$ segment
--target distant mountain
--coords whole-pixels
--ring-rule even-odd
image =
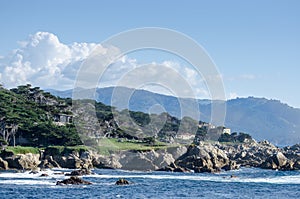
[[[226,102],[226,115],[225,126],[230,128],[234,131],[242,131],[251,134],[255,139],[260,140],[266,139],[278,145],[283,145],[300,143],[300,109],[293,108],[276,100],[270,100],[262,98],[247,97],[249,98],[239,98],[230,100]],[[128,93],[132,93],[129,101],[128,106],[121,103],[113,102],[112,104],[112,96],[115,88],[111,87],[106,88],[98,88],[96,94],[96,100],[108,105],[113,105],[119,109],[127,108],[134,111],[140,111],[148,113],[150,108],[155,105],[159,104],[163,107],[165,111],[174,116],[179,118],[186,115],[181,113],[179,101],[176,97],[159,94],[143,90],[135,90],[128,88],[118,87],[118,97],[126,96]],[[208,122],[210,121],[211,108],[211,100],[197,100],[198,105],[201,112],[201,120]],[[47,90],[54,95],[62,97],[72,97],[72,90],[63,91]],[[187,108],[194,108],[188,105],[195,101],[191,99],[180,99],[185,104]],[[86,97],[95,98],[91,96],[85,95]]]

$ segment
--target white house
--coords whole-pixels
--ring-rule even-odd
[[[224,128],[223,130],[223,134],[229,134],[230,136],[231,132],[231,129],[227,128]]]

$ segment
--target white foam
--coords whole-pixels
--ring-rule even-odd
[[[260,177],[256,178],[242,177],[231,178],[230,176],[225,176],[217,175],[211,176],[209,173],[207,176],[191,175],[138,175],[123,175],[120,174],[116,175],[92,175],[88,177],[101,178],[107,179],[114,178],[137,178],[165,180],[165,179],[172,180],[172,179],[177,180],[188,180],[205,181],[226,182],[230,182],[251,183],[263,183],[282,184],[300,184],[300,175],[289,176],[271,177],[266,177],[262,178]]]
[[[260,178],[262,177],[256,178],[240,178],[242,179],[237,178],[232,181],[239,182],[246,182],[259,183],[263,183],[280,184],[300,184],[300,176],[298,175],[294,175],[296,176],[288,176],[272,177],[268,177]]]
[[[2,180],[1,179],[0,184],[6,184],[23,185],[55,185],[56,183],[57,182],[53,182],[45,180],[28,180],[30,179],[22,180],[15,179],[11,180]]]
[[[40,178],[41,174],[47,174],[48,176],[52,176],[55,172],[51,170],[44,170],[46,171],[41,171],[37,173],[34,174],[29,171],[24,172],[20,173],[16,173],[6,172],[0,174],[0,178]]]
[[[112,174],[106,175],[107,174],[100,175],[96,174],[88,175],[85,177],[94,178],[110,179],[127,178],[141,178],[145,179],[168,180],[185,180],[204,181],[225,182],[229,183],[233,182],[246,183],[260,183],[283,184],[300,184],[300,172],[298,175],[280,176],[272,176],[272,175],[264,177],[249,177],[247,174],[248,172],[253,173],[249,171],[243,171],[242,173],[234,172],[237,177],[235,178],[231,178],[229,173],[225,175],[225,173],[219,174],[186,174],[182,173],[178,174],[173,173],[169,174],[164,174],[160,175],[157,173],[140,173],[124,172],[116,174]],[[60,175],[53,174],[62,171],[61,169],[57,170],[50,170],[42,171],[36,174],[30,174],[30,172],[18,173],[13,173],[5,172],[0,174],[0,178],[5,180],[0,180],[0,184],[40,184],[51,185],[55,184],[54,180],[55,181],[66,178],[68,178],[62,174]],[[40,177],[42,173],[48,174],[48,177]]]

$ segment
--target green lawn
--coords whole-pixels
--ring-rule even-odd
[[[133,141],[124,139],[110,138],[103,138],[98,140],[98,146],[96,149],[99,153],[105,155],[109,155],[115,152],[122,151],[130,150],[135,151],[147,151],[152,150],[165,149],[171,147],[178,146],[178,144],[168,144],[161,142],[156,141],[154,145],[150,145],[146,143],[139,141]],[[58,154],[71,153],[69,152],[75,151],[79,152],[88,150],[89,148],[85,146],[50,146],[46,149],[54,152],[53,153]],[[9,151],[13,152],[15,154],[24,154],[29,153],[38,154],[39,152],[39,148],[34,147],[30,147],[16,146],[17,147],[8,146],[6,150]],[[46,148],[42,148],[40,149],[44,149]]]
[[[24,154],[28,153],[37,154],[39,153],[39,149],[35,147],[31,147],[15,146],[17,147],[8,146],[6,149],[6,151],[10,151],[14,153],[15,154]]]
[[[117,151],[131,150],[138,151],[148,151],[154,149],[154,150],[158,149],[162,149],[170,147],[172,145],[167,145],[164,143],[158,142],[154,145],[153,146],[142,142],[136,141],[125,140],[113,138],[103,138],[99,140],[98,145],[98,151],[102,154],[107,155]]]
[[[88,149],[88,147],[80,145],[76,146],[51,146],[47,147],[47,150],[53,150],[58,154],[67,153],[71,153],[72,151],[76,151],[78,152],[83,151],[87,151]],[[46,148],[29,147],[21,146],[11,147],[13,146],[8,146],[6,149],[6,151],[10,151],[14,153],[15,154],[27,154],[25,153],[39,154],[39,150],[41,149],[45,149]]]

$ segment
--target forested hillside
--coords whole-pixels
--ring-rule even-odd
[[[74,126],[71,121],[67,121],[61,124],[61,117],[68,117],[68,115],[72,115],[71,108],[71,99],[61,99],[41,90],[37,87],[32,88],[31,85],[25,85],[9,90],[0,87],[0,123],[1,143],[13,145],[18,144],[34,146],[63,145],[76,145],[81,144],[81,142]]]
[[[127,109],[120,111],[115,108],[90,99],[73,100],[69,98],[62,98],[54,96],[49,93],[42,90],[38,87],[32,87],[28,84],[14,88],[9,90],[2,87],[0,89],[0,141],[2,145],[16,145],[42,147],[54,145],[74,146],[83,144],[92,145],[101,143],[101,138],[116,139],[114,138],[129,140],[140,143],[145,143],[151,145],[156,143],[174,144],[172,143],[188,144],[214,138],[216,141],[221,135],[224,127],[215,128],[214,131],[210,131],[205,122],[200,122],[188,117],[184,117],[179,119],[167,113],[153,114],[148,114],[141,112],[127,110]],[[227,137],[224,141],[228,141]],[[235,141],[234,139],[228,140]]]
[[[288,145],[295,144],[300,142],[300,109],[292,107],[277,100],[274,100],[262,98],[249,97],[247,98],[239,98],[226,101],[226,115],[225,126],[232,129],[234,131],[241,131],[249,133],[257,140],[262,140],[266,139],[279,145]],[[178,118],[183,117],[179,101],[181,101],[185,104],[193,104],[191,99],[177,99],[176,97],[164,95],[143,90],[135,90],[123,87],[118,87],[118,93],[132,93],[128,106],[130,110],[135,111],[148,112],[151,107],[159,103],[169,114]],[[115,87],[109,87],[107,88],[98,88],[96,94],[96,100],[105,104],[110,105],[112,102],[112,97]],[[210,122],[211,106],[211,100],[198,99],[199,109],[201,113],[200,121]],[[72,90],[60,91],[51,90],[50,92],[57,96],[66,97],[72,97]],[[114,104],[119,110],[126,108],[123,103],[118,104]]]

